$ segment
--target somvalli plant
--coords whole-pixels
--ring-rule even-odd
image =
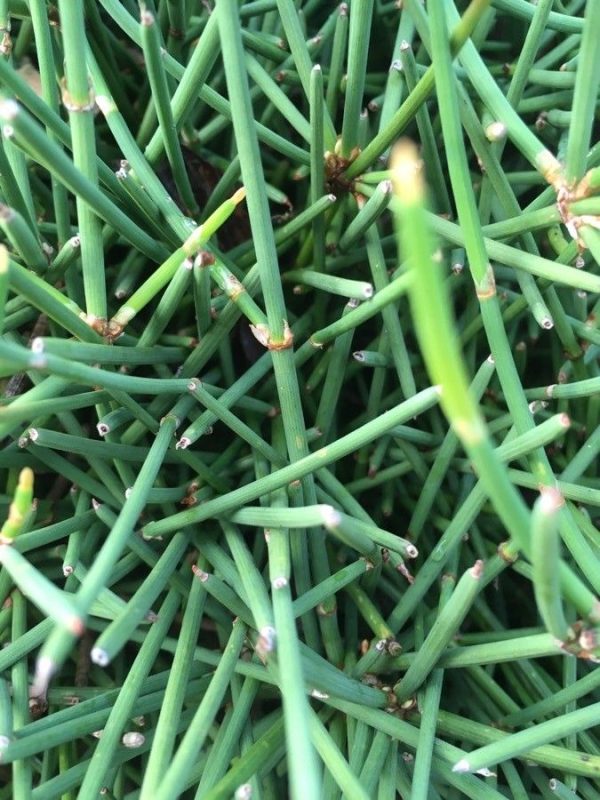
[[[600,0],[391,1],[253,0],[0,0],[0,468],[1,472],[0,595],[0,800],[294,798],[404,800],[599,798],[600,539],[598,535],[600,422],[600,151],[598,135]]]

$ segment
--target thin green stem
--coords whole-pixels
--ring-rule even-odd
[[[72,139],[74,167],[94,189],[98,190],[98,181],[94,129],[94,102],[88,79],[86,65],[86,36],[82,3],[72,3],[67,0],[59,0],[59,9],[65,57],[65,72],[66,84],[62,102],[68,109]],[[92,326],[96,320],[105,321],[107,316],[107,305],[104,266],[104,251],[102,243],[101,223],[89,201],[77,194],[76,199],[78,225],[81,244],[81,259],[88,320]]]

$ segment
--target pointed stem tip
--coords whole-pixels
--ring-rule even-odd
[[[466,759],[462,759],[453,766],[452,771],[460,773],[465,773],[470,771],[470,764]]]

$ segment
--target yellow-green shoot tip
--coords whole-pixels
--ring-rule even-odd
[[[33,489],[34,475],[33,471],[30,467],[26,467],[21,470],[19,477],[19,489],[25,491],[30,491]]]
[[[3,245],[0,245],[0,274],[4,274],[8,272],[9,268],[9,256],[7,248]]]
[[[390,161],[392,180],[394,191],[400,202],[411,205],[423,203],[425,196],[425,184],[423,174],[423,163],[419,156],[417,146],[410,139],[401,139],[393,148]]]
[[[241,187],[232,195],[231,200],[237,205],[245,199],[246,195],[246,191],[245,187]]]

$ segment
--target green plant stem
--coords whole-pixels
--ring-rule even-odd
[[[28,702],[29,697],[28,690],[27,660],[23,657],[12,665],[11,675],[13,716],[13,728],[16,732],[26,725],[29,713]],[[31,796],[33,774],[31,762],[23,758],[13,761],[12,770],[12,787],[15,800],[24,800]],[[23,638],[27,629],[27,614],[25,598],[17,591],[12,594],[13,609],[12,613],[11,636],[13,644]]]
[[[50,172],[62,181],[64,185],[93,211],[97,216],[101,217],[154,261],[160,260],[165,250],[134,223],[83,173],[79,171],[74,163],[64,153],[57,144],[48,138],[38,125],[28,116],[27,112],[11,100],[3,100],[0,106],[0,118],[14,129],[15,141],[34,156],[36,160]]]
[[[194,217],[198,212],[198,208],[184,162],[171,107],[171,100],[162,61],[160,36],[154,16],[142,3],[141,10],[141,21],[140,28],[146,68],[165,149],[178,193],[189,214]]]
[[[156,800],[165,800],[179,794],[184,787],[187,776],[209,732],[210,727],[225,694],[246,632],[243,623],[236,621],[222,658],[207,690],[178,748],[174,754],[172,760],[157,789]]]
[[[87,69],[81,67],[86,64],[84,14],[82,5],[59,0],[59,9],[65,56],[65,72],[66,84],[63,102],[68,108],[72,138],[74,167],[93,188],[98,190],[98,173],[96,163],[93,108],[94,104],[88,81]],[[78,194],[76,198],[84,288],[86,300],[86,309],[90,322],[96,319],[105,320],[107,316],[107,307],[103,251],[100,221],[86,200]]]
[[[125,501],[121,511],[116,521],[81,585],[75,601],[81,613],[85,616],[101,588],[105,586],[109,575],[121,555],[141,512],[145,505],[147,496],[161,466],[179,421],[172,413],[163,419],[158,433],[139,472],[135,482]],[[38,658],[36,669],[36,682],[45,682],[59,667],[67,646],[67,639],[57,634],[54,639],[50,638]]]
[[[365,76],[367,71],[367,61],[373,12],[373,0],[367,0],[355,6],[350,6],[347,69],[347,79],[341,142],[341,153],[343,157],[350,158],[353,151],[359,144],[358,137],[359,119],[362,108]]]
[[[289,531],[284,527],[269,526],[268,542],[269,572],[273,610],[278,646],[275,654],[283,703],[286,740],[290,756],[290,790],[302,795],[303,787],[310,789],[320,777],[314,762],[314,753],[309,732],[312,712],[308,704],[304,687],[306,683],[301,661],[299,644],[294,619],[296,615],[291,596],[292,554]],[[282,490],[273,495],[273,505],[286,503],[285,494]],[[307,774],[307,768],[312,771]]]
[[[566,621],[562,607],[559,582],[559,564],[560,558],[557,513],[564,501],[559,491],[549,488],[544,490],[536,502],[532,514],[532,529],[531,534],[534,589],[539,612],[549,632],[560,641],[566,641],[569,635],[569,627]]]
[[[306,98],[310,97],[310,74],[313,67],[307,45],[302,32],[297,12],[291,0],[277,0],[277,5],[283,29],[286,35],[295,66],[299,75]],[[332,150],[335,142],[335,130],[332,120],[327,112],[324,117],[324,128],[325,146],[327,150]]]
[[[483,768],[488,764],[495,764],[506,759],[515,757],[548,743],[564,737],[572,731],[581,731],[595,724],[594,715],[598,710],[600,704],[593,704],[589,706],[507,736],[498,742],[492,743],[469,753],[466,758],[461,760],[454,765],[453,770],[457,772],[474,772]]]
[[[479,580],[481,576],[483,567],[482,562],[477,562],[472,568],[463,574],[454,591],[441,610],[431,630],[425,640],[417,656],[403,677],[394,687],[394,691],[400,702],[409,698],[427,677],[434,665],[466,615],[480,587]]]
[[[419,338],[433,378],[442,385],[442,403],[456,433],[462,441],[486,486],[497,504],[498,512],[504,523],[522,546],[526,540],[523,533],[528,524],[528,515],[523,503],[516,495],[493,457],[485,429],[469,393],[459,348],[452,331],[452,323],[448,313],[448,304],[442,284],[437,279],[437,268],[432,259],[433,250],[422,211],[423,191],[419,178],[416,174],[417,163],[413,150],[406,145],[406,150],[398,152],[396,171],[396,191],[400,198],[398,224],[403,254],[421,267],[417,270],[414,266],[411,299]]]
[[[384,130],[379,133],[350,165],[344,175],[349,179],[353,179],[361,175],[402,132],[434,89],[435,80],[433,70],[430,66],[417,85],[393,116]],[[487,0],[473,0],[465,12],[464,16],[454,30],[452,36],[452,48],[454,53],[458,52],[468,39],[488,5]]]
[[[188,544],[187,535],[181,534],[172,539],[154,567],[125,606],[121,612],[109,625],[97,640],[91,652],[90,656],[93,662],[104,666],[111,662],[115,656],[126,644],[132,631],[138,626],[147,615],[154,601],[164,589],[182,556]]]
[[[421,410],[438,402],[438,391],[436,386],[419,393],[395,408],[383,413],[377,419],[342,437],[325,449],[311,454],[292,464],[231,492],[224,496],[207,502],[201,507],[182,512],[145,526],[145,534],[155,536],[206,519],[213,515],[218,515],[239,507],[250,501],[333,462],[378,437],[397,424],[401,424],[411,418]]]
[[[161,641],[168,629],[179,607],[181,599],[178,592],[171,589],[161,607],[159,616],[141,647],[103,729],[102,735],[95,750],[89,766],[86,771],[77,797],[81,800],[99,792],[111,767],[112,761],[125,725],[132,714],[132,710],[156,658]]]
[[[600,4],[595,0],[586,4],[582,38],[579,53],[579,60],[577,68],[572,108],[572,121],[569,128],[564,171],[566,183],[569,187],[584,176],[594,119],[596,99],[600,82],[600,57],[594,43],[594,34],[600,24]]]

